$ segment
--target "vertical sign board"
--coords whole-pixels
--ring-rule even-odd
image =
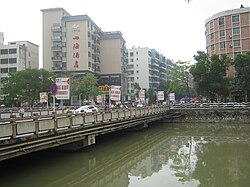
[[[139,99],[143,101],[145,100],[145,90],[140,90],[139,95]]]
[[[157,100],[164,100],[164,91],[158,91],[157,94]]]
[[[47,92],[40,92],[40,102],[43,103],[48,102],[48,96]]]
[[[120,101],[121,95],[121,86],[110,86],[110,100],[116,101]]]
[[[175,101],[175,93],[169,93],[169,101]]]
[[[56,82],[55,82],[57,86],[56,99],[62,100],[69,99],[70,97],[70,79],[68,78],[56,78]]]

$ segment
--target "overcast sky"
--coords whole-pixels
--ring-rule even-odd
[[[41,9],[54,8],[59,7],[63,8],[72,15],[83,15],[87,14],[103,31],[121,31],[126,42],[127,48],[136,47],[147,47],[155,49],[164,55],[169,59],[195,62],[193,56],[199,50],[205,51],[205,20],[217,13],[226,10],[240,8],[241,3],[246,7],[250,7],[250,0],[191,0],[190,4],[183,0],[41,0],[37,1],[33,0],[8,0],[6,1],[1,1],[0,12],[0,32],[4,32],[5,44],[12,41],[29,41],[38,45],[40,49],[40,64],[42,64],[42,14]]]

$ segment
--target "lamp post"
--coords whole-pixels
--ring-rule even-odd
[[[82,93],[80,93],[79,96],[78,100],[79,98],[79,106],[81,106],[81,97]]]
[[[52,94],[53,100],[53,112],[55,112],[55,95],[57,91],[57,86],[55,82],[53,83],[52,84],[50,88],[53,95]]]

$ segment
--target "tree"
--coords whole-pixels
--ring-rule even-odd
[[[154,101],[155,103],[156,98],[155,97],[154,90],[151,88],[149,88],[147,92],[148,97],[149,101],[149,104],[153,103]]]
[[[94,74],[88,73],[79,79],[72,80],[72,89],[74,94],[76,95],[80,95],[80,97],[84,99],[93,101],[97,95],[101,94],[100,93],[99,91],[98,80],[95,76]]]
[[[140,85],[138,84],[140,83],[135,82],[134,87],[136,97],[139,98],[139,93],[141,89]]]
[[[27,102],[29,106],[33,105],[35,103],[39,100],[40,94],[40,92],[49,92],[50,90],[50,86],[52,83],[53,78],[54,74],[51,72],[47,71],[43,69],[27,69],[22,71],[14,72],[9,73],[9,76],[3,85],[3,90],[5,101],[8,105],[15,105],[19,103],[20,104],[26,102]]]
[[[168,93],[175,93],[176,97],[179,98],[184,96],[185,95],[191,96],[190,95],[190,88],[189,84],[191,75],[189,72],[189,70],[190,66],[188,62],[183,62],[179,61],[177,62],[176,62],[175,66],[171,66],[168,73],[169,86],[167,92]]]
[[[212,55],[210,59],[206,52],[198,51],[198,55],[193,56],[197,62],[196,64],[191,67],[190,71],[194,78],[194,80],[197,91],[199,94],[209,96],[212,102],[216,99],[215,98],[223,97],[225,98],[228,94],[228,90],[229,80],[226,76],[227,69],[230,63],[230,59],[225,55]]]
[[[249,85],[250,79],[250,73],[249,75],[250,69],[250,52],[249,52],[245,54],[241,54],[237,55],[233,63],[235,68],[235,79],[234,84],[235,82],[235,88],[238,90],[242,90],[245,92],[245,96],[246,96],[245,100],[248,101],[248,97],[247,96],[249,92],[250,88],[250,83]]]

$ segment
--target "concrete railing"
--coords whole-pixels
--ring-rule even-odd
[[[69,130],[73,130],[80,126],[87,126],[95,124],[97,125],[102,123],[114,121],[119,120],[124,120],[144,116],[148,116],[160,113],[168,112],[169,108],[168,106],[154,106],[156,107],[134,108],[123,110],[119,110],[107,112],[91,113],[84,113],[76,114],[69,113],[67,114],[63,113],[59,115],[55,114],[41,117],[37,115],[31,118],[14,118],[10,120],[4,122],[0,122],[0,144],[3,144],[3,140],[8,140],[20,138],[29,136],[36,137],[50,135],[52,131],[58,133],[66,129]]]

